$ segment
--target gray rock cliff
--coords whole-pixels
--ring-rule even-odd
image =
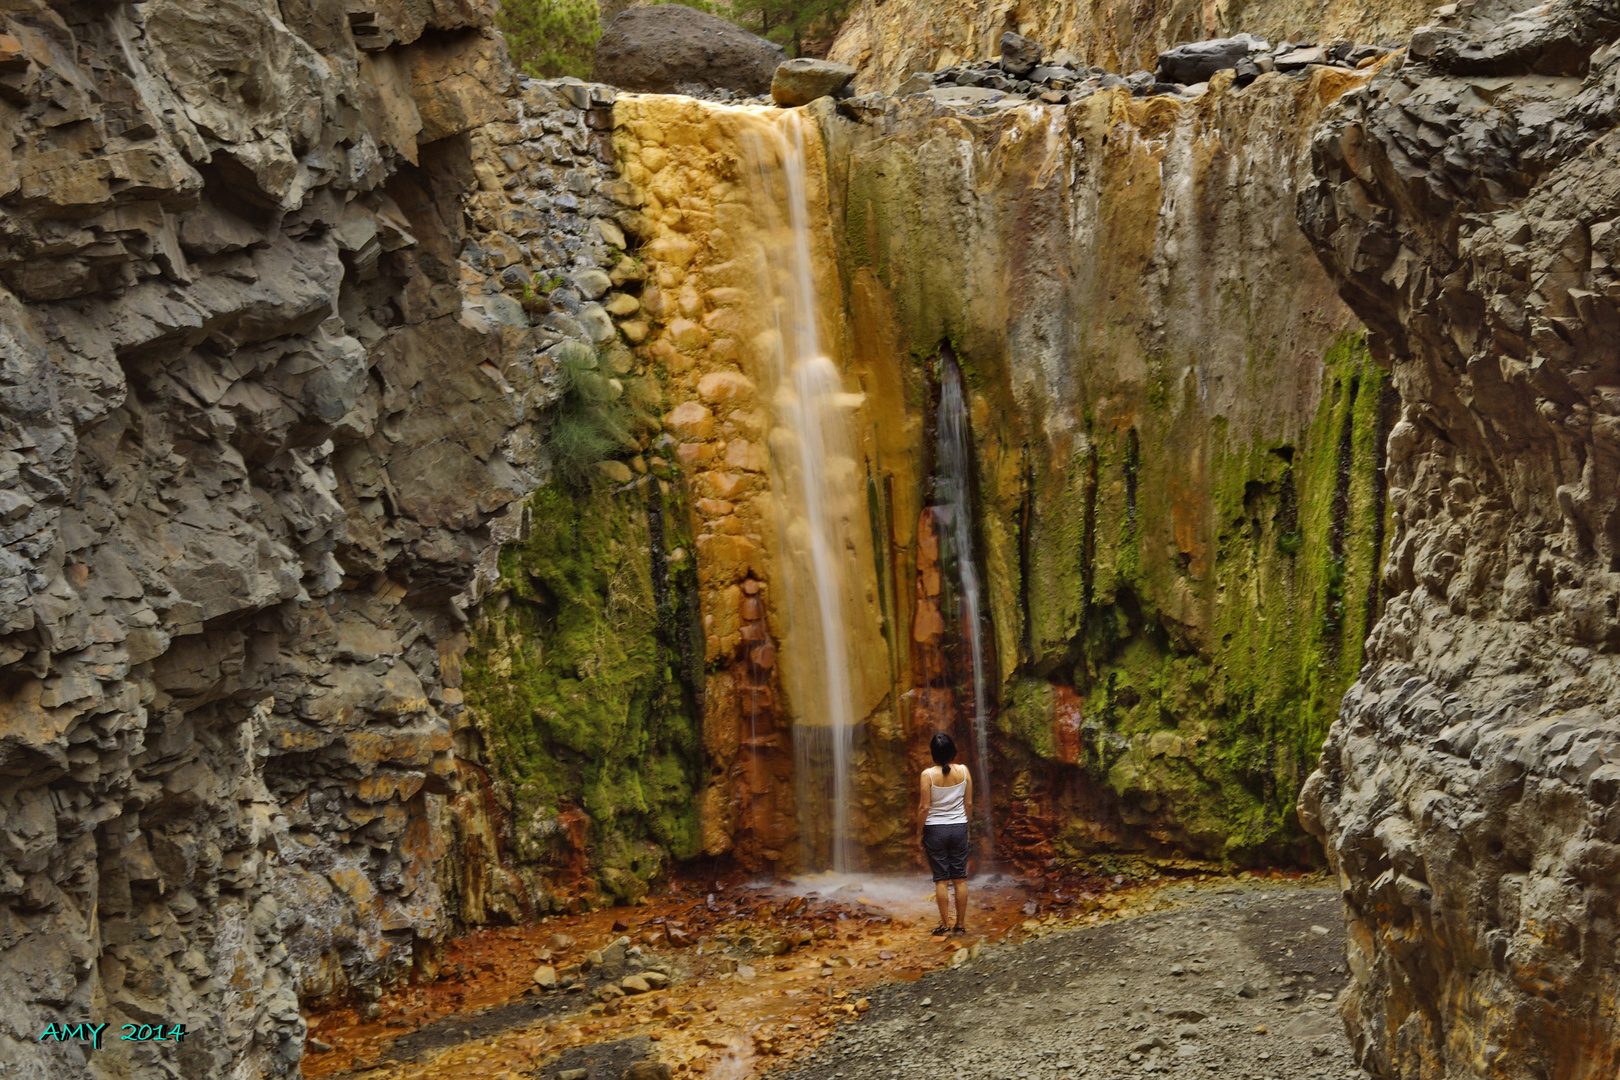
[[[1348,696],[1301,803],[1304,821],[1323,837],[1346,890],[1354,988],[1345,1013],[1364,1064],[1383,1078],[1609,1076],[1620,1062],[1613,1002],[1620,983],[1614,931],[1620,892],[1620,663],[1620,575],[1620,411],[1617,151],[1620,147],[1620,10],[1609,4],[1563,0],[1519,13],[1483,4],[1415,32],[1406,55],[1337,105],[1316,132],[1313,181],[1300,198],[1300,220],[1393,374],[1404,406],[1387,444],[1392,536],[1384,579],[1393,596],[1368,642],[1369,663]]]
[[[466,768],[453,756],[451,723],[459,710],[458,607],[497,511],[533,486],[534,461],[512,442],[529,413],[518,378],[504,379],[510,335],[463,300],[458,259],[466,237],[461,197],[476,184],[466,131],[507,115],[511,70],[483,0],[406,3],[256,2],[54,5],[18,0],[0,21],[0,447],[0,1073],[10,1077],[294,1075],[304,1033],[297,996],[360,989],[397,974],[450,925],[461,884],[440,865]],[[181,1043],[39,1043],[46,1023],[186,1023]]]

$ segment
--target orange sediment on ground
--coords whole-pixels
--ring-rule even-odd
[[[653,1054],[680,1075],[752,1077],[767,1060],[805,1053],[841,1023],[859,1020],[866,991],[879,984],[915,980],[929,970],[964,961],[984,943],[1153,910],[1159,903],[1153,883],[1094,876],[1059,882],[1005,878],[973,888],[968,936],[930,936],[937,919],[930,882],[920,879],[883,879],[868,893],[839,889],[825,896],[779,885],[746,885],[709,893],[680,892],[649,899],[645,905],[547,919],[530,926],[480,929],[447,943],[437,981],[402,986],[383,994],[375,1020],[364,1020],[353,1005],[312,1011],[304,1074],[308,1077],[361,1075],[379,1080],[517,1080],[569,1048],[642,1037],[653,1043]],[[642,951],[641,961],[669,974],[669,986],[600,1002],[593,991],[540,993],[533,975],[542,964],[568,974],[591,952],[622,938]],[[486,1009],[537,998],[554,1013],[507,1027],[491,1022]],[[415,1051],[397,1041],[431,1025],[450,1046]],[[1210,869],[1182,863],[1185,873]]]

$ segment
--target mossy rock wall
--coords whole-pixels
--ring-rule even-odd
[[[701,834],[696,795],[701,765],[701,642],[685,502],[676,476],[675,483],[649,476],[623,486],[602,479],[583,491],[557,482],[532,494],[527,507],[528,536],[501,550],[498,583],[475,618],[465,666],[465,691],[508,813],[508,851],[543,903],[561,890],[593,892],[621,901],[635,899],[674,860],[688,859],[698,852]]]
[[[962,667],[960,644],[922,646],[922,584],[941,564],[920,565],[919,518],[929,510],[939,350],[949,344],[962,366],[974,447],[975,532],[996,711],[990,761],[999,854],[1032,862],[1107,849],[1189,854],[1241,862],[1314,858],[1293,814],[1298,790],[1359,659],[1376,592],[1383,517],[1379,454],[1389,404],[1384,378],[1295,225],[1293,204],[1316,115],[1362,77],[1319,69],[1306,80],[1268,76],[1239,93],[1222,78],[1194,102],[1103,92],[1075,105],[968,116],[915,97],[877,107],[815,103],[807,111],[821,137],[805,139],[821,322],[847,387],[868,511],[849,541],[859,611],[855,822],[870,865],[912,864],[910,774],[936,725],[961,725],[968,688],[940,686],[939,663]],[[639,208],[648,336],[635,353],[665,385],[669,492],[546,489],[533,498],[530,536],[502,554],[501,579],[477,626],[468,693],[509,801],[513,853],[537,883],[574,877],[627,897],[671,860],[703,854],[757,870],[791,870],[802,858],[792,794],[791,715],[774,675],[775,645],[792,661],[779,587],[769,374],[755,353],[772,304],[753,255],[769,239],[746,183],[759,127],[785,117],[649,95],[616,104],[614,141]],[[666,551],[684,545],[695,561],[665,572],[671,601],[661,601],[648,506],[659,505]]]
[[[999,709],[992,766],[1002,848],[1036,859],[1117,847],[1243,861],[1313,859],[1293,803],[1358,662],[1376,591],[1382,513],[1378,454],[1387,407],[1383,373],[1368,361],[1361,335],[1294,226],[1293,200],[1315,115],[1352,80],[1326,73],[1302,82],[1274,77],[1237,93],[1221,80],[1196,103],[1103,93],[1075,106],[969,117],[913,101],[859,124],[825,111],[856,380],[887,395],[912,423],[873,422],[891,520],[906,523],[926,499],[930,455],[916,414],[931,407],[938,349],[951,345],[967,379],[977,468],[977,536],[993,626]],[[911,537],[895,530],[896,562],[916,571]]]

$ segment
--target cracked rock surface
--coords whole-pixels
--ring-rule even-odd
[[[1620,855],[1620,737],[1613,720],[1620,699],[1617,476],[1620,464],[1619,186],[1614,156],[1620,151],[1620,14],[1612,4],[1561,1],[1518,12],[1505,4],[1440,9],[1440,21],[1413,34],[1406,57],[1339,102],[1319,127],[1313,147],[1314,182],[1301,194],[1299,219],[1395,377],[1404,406],[1387,444],[1391,535],[1384,575],[1393,597],[1368,642],[1369,665],[1349,694],[1301,802],[1303,819],[1325,839],[1346,889],[1353,988],[1345,1011],[1360,1060],[1388,1078],[1608,1076],[1620,1063],[1613,1001],[1620,984],[1614,937]]]

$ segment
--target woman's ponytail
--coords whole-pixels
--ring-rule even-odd
[[[957,755],[957,749],[953,739],[948,733],[938,732],[932,738],[930,745],[930,753],[935,763],[941,767],[942,777],[948,778],[950,774],[951,763]]]

